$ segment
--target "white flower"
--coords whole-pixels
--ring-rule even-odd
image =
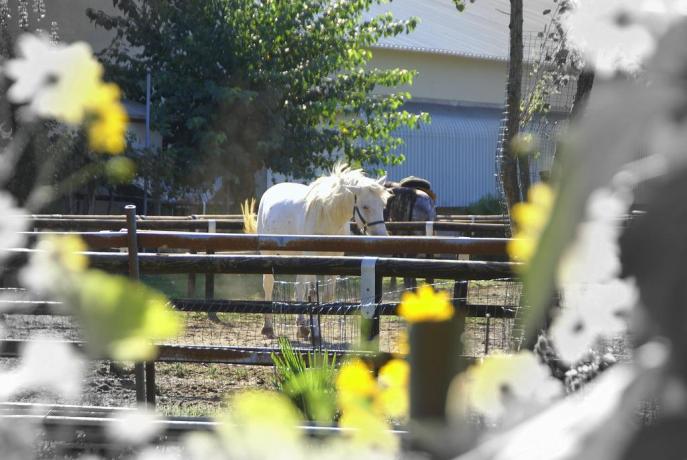
[[[71,400],[77,398],[80,393],[85,364],[84,359],[74,350],[73,346],[65,342],[38,340],[32,340],[27,343],[20,353],[20,365],[15,369],[0,375],[0,398],[7,399],[24,391],[41,390],[52,392],[57,396]]]
[[[464,387],[457,392],[464,394],[467,408],[483,415],[493,422],[501,420],[511,422],[522,418],[541,408],[562,394],[562,384],[552,376],[548,367],[540,363],[537,357],[532,352],[526,351],[513,355],[505,355],[497,354],[486,357],[483,362],[468,369],[464,377]]]
[[[611,337],[623,333],[627,327],[627,318],[631,309],[636,303],[638,299],[638,291],[633,280],[614,279],[608,282],[596,284],[565,286],[562,291],[563,297],[563,303],[561,312],[554,320],[549,332],[550,336],[561,359],[569,363],[577,362],[587,353],[598,339],[605,337]]]
[[[158,416],[153,412],[140,409],[122,414],[120,413],[114,413],[115,420],[107,426],[107,431],[109,438],[116,442],[128,444],[142,444],[148,441],[161,432],[162,425],[158,421]]]
[[[22,247],[26,239],[21,233],[27,230],[28,224],[26,217],[26,212],[21,208],[17,207],[15,201],[12,196],[7,193],[0,191],[0,215],[2,218],[0,221],[0,260],[7,256],[6,249]]]
[[[101,64],[93,57],[91,47],[82,41],[67,46],[51,44],[45,37],[38,37],[25,33],[18,40],[17,53],[20,58],[10,60],[5,67],[6,74],[16,82],[7,90],[10,101],[19,104],[27,103],[31,113],[43,117],[55,118],[74,125],[82,121],[88,108],[93,102],[93,95],[100,89],[103,70]]]
[[[182,452],[180,447],[170,444],[166,444],[164,445],[152,446],[145,449],[138,453],[136,460],[183,460]]]
[[[654,52],[657,38],[664,33],[671,24],[687,15],[687,0],[578,0],[571,11],[564,15],[562,23],[567,33],[568,41],[572,47],[577,49],[594,67],[601,76],[611,76],[618,70],[634,73],[640,69],[644,61]]]
[[[574,285],[581,283],[594,283],[607,281],[617,276],[620,272],[621,267],[619,257],[618,237],[621,231],[622,220],[629,209],[632,199],[631,194],[618,192],[609,189],[604,188],[593,191],[588,201],[586,213],[587,220],[579,224],[575,240],[566,250],[561,259],[558,270],[558,286]]]
[[[618,240],[621,230],[622,221],[632,202],[632,194],[628,187],[619,186],[614,189],[602,187],[591,194],[587,204],[586,220],[579,225],[575,240],[565,251],[559,265],[557,276],[562,296],[562,309],[548,332],[562,360],[571,363],[581,360],[599,338],[616,336],[626,330],[629,313],[639,299],[634,280],[618,280],[621,268]]]
[[[17,41],[17,55],[25,59],[13,59],[6,63],[5,70],[6,75],[16,81],[8,90],[7,95],[9,100],[14,103],[21,104],[30,102],[46,85],[52,78],[56,78],[59,65],[59,57],[58,48],[50,43],[47,39],[24,33]]]

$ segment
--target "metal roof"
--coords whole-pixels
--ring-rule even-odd
[[[509,52],[509,0],[477,0],[473,3],[467,2],[464,12],[458,12],[452,0],[394,0],[389,3],[373,6],[368,13],[368,18],[391,10],[395,19],[420,18],[419,24],[412,33],[382,39],[373,47],[469,57],[481,59],[507,61]],[[550,20],[550,16],[543,15],[543,11],[554,7],[554,0],[523,0],[524,17],[523,32],[541,32]]]
[[[134,101],[128,100],[123,100],[122,102],[129,118],[132,120],[145,120],[146,116],[146,105]]]

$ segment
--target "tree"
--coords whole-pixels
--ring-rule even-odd
[[[415,26],[416,20],[396,21],[388,14],[368,19],[363,16],[374,0],[335,2],[324,0],[260,1],[248,0],[112,0],[121,16],[108,15],[100,11],[88,10],[87,14],[96,25],[116,31],[116,37],[102,56],[111,77],[124,88],[127,98],[143,100],[142,77],[149,68],[153,74],[153,127],[161,132],[165,141],[165,155],[174,156],[175,176],[169,179],[176,189],[204,187],[220,175],[234,203],[253,194],[253,174],[263,166],[276,172],[304,177],[312,176],[317,168],[330,165],[341,152],[349,162],[379,165],[402,162],[402,156],[392,154],[402,143],[392,132],[402,126],[415,127],[427,115],[415,115],[399,109],[409,96],[405,91],[383,95],[371,93],[377,86],[394,87],[411,83],[413,74],[405,69],[381,70],[366,67],[372,55],[368,48],[380,38],[410,32]]]
[[[108,174],[117,164],[122,167],[121,159],[114,159],[95,153],[89,149],[84,129],[65,125],[55,120],[37,119],[28,119],[20,106],[10,103],[6,93],[13,82],[6,78],[0,78],[0,151],[6,150],[13,142],[22,148],[12,149],[13,154],[5,153],[0,170],[0,184],[24,207],[31,212],[37,212],[44,209],[61,198],[65,198],[65,206],[56,208],[73,214],[76,194],[86,195],[86,214],[92,211],[98,186],[111,188],[120,180]],[[60,43],[58,26],[56,22],[46,20],[46,4],[34,1],[34,8],[29,8],[27,2],[0,2],[0,62],[15,58],[15,48],[19,34],[39,31],[48,36],[53,43]],[[103,176],[107,176],[111,183],[103,183]]]
[[[517,157],[512,141],[518,133],[520,122],[520,114],[523,50],[523,39],[522,35],[523,21],[523,0],[510,0],[511,7],[509,28],[510,32],[510,45],[506,102],[508,109],[507,113],[505,137],[503,147],[503,153],[501,159],[501,178],[509,211],[513,205],[521,200],[519,182],[524,179],[524,174],[518,175],[518,163],[522,173],[525,166],[527,166],[526,181],[529,182],[529,161],[524,157]]]

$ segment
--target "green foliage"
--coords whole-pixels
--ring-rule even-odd
[[[414,127],[427,116],[415,115],[399,109],[410,96],[406,91],[383,95],[371,93],[377,87],[395,87],[412,83],[413,72],[401,69],[379,70],[366,67],[372,55],[368,48],[381,38],[412,32],[417,20],[396,21],[388,14],[368,19],[363,14],[374,0],[335,2],[324,0],[262,1],[242,0],[178,0],[139,2],[128,0],[112,0],[122,16],[109,16],[100,11],[88,10],[89,17],[99,26],[116,30],[117,35],[110,48],[101,56],[108,64],[109,75],[124,88],[127,98],[143,100],[143,77],[149,68],[153,76],[153,127],[162,133],[166,143],[165,155],[173,156],[176,185],[205,186],[221,174],[236,198],[252,194],[253,173],[264,165],[276,172],[305,177],[312,176],[318,167],[329,166],[334,162],[333,152],[342,152],[348,160],[374,165],[399,162],[400,158],[391,154],[403,142],[391,133],[402,125]]]
[[[89,270],[79,274],[77,290],[78,300],[73,303],[91,351],[95,354],[103,354],[116,360],[129,361],[144,361],[152,358],[155,352],[154,341],[176,336],[181,331],[181,323],[176,313],[168,308],[166,296],[140,283],[121,276],[110,275],[96,270]]]
[[[281,355],[272,354],[272,359],[274,363],[277,376],[277,385],[280,391],[290,398],[308,420],[323,422],[333,422],[336,410],[336,398],[334,382],[336,375],[336,357],[330,358],[327,352],[320,352],[308,353],[308,364],[302,354],[295,352],[288,339],[281,336],[278,343]]]
[[[453,2],[459,12],[463,12],[465,10],[466,6],[466,1],[464,0],[453,0]],[[475,0],[468,0],[471,2],[469,3],[474,3]]]
[[[468,214],[485,215],[500,214],[503,212],[503,208],[501,200],[497,197],[491,194],[485,195],[475,202],[467,206],[466,211]]]

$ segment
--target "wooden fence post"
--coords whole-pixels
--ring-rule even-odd
[[[456,281],[454,288],[454,304],[455,314],[450,321],[414,323],[410,325],[409,338],[410,351],[409,358],[411,372],[410,377],[410,443],[412,448],[429,453],[433,458],[442,456],[438,450],[442,444],[434,437],[438,433],[442,433],[447,425],[446,402],[450,385],[454,377],[461,371],[464,364],[461,360],[462,350],[461,336],[464,330],[466,307],[467,281]]]
[[[135,205],[126,205],[125,209],[127,224],[128,260],[129,272],[129,276],[132,280],[139,281],[140,277],[138,250],[136,214],[136,209]],[[147,402],[146,393],[146,370],[143,363],[135,363],[135,373],[136,399],[138,403],[144,404]]]

